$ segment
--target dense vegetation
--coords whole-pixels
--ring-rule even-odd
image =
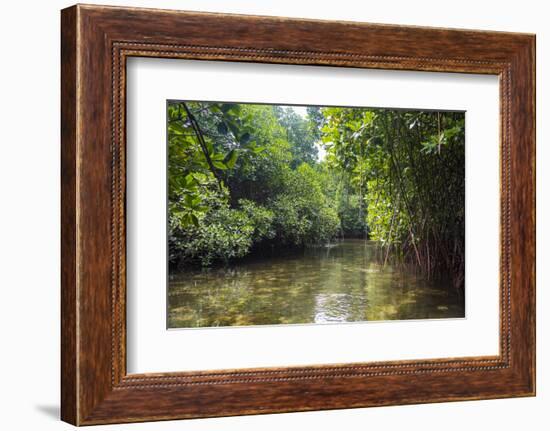
[[[413,266],[428,275],[449,274],[457,287],[463,286],[464,262],[464,113],[328,107],[307,107],[307,115],[301,117],[293,107],[228,103],[194,102],[169,102],[168,107],[169,182],[169,250],[172,269],[193,265],[208,266],[279,248],[300,248],[325,244],[346,237],[361,237],[379,241],[382,260],[392,259]]]

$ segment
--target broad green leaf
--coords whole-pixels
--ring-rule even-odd
[[[213,145],[211,140],[207,140],[206,143],[206,148],[209,154],[212,154],[214,150]]]
[[[235,165],[236,162],[238,158],[238,153],[237,151],[233,149],[225,156],[224,162],[228,168],[232,169]]]
[[[227,170],[228,167],[222,162],[217,160],[213,160],[212,162],[214,166],[215,167],[221,170]]]
[[[223,161],[225,157],[222,153],[215,153],[211,155],[211,158],[212,160]]]

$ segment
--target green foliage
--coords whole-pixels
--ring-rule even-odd
[[[172,232],[170,244],[173,262],[181,264],[186,262],[199,263],[203,266],[208,266],[217,261],[226,262],[233,258],[243,257],[249,252],[253,241],[254,227],[251,223],[249,218],[243,211],[231,209],[225,205],[219,208],[208,212],[197,225],[187,225],[182,229],[177,228]],[[207,219],[208,223],[202,223]]]
[[[167,109],[169,166],[168,171],[170,263],[174,265],[198,265],[206,266],[241,258],[262,247],[304,247],[326,243],[340,237],[367,237],[380,242],[391,255],[415,264],[428,274],[445,271],[455,274],[458,286],[463,283],[464,255],[464,113],[328,107],[308,107],[305,119],[290,107],[212,102],[170,102]],[[318,160],[320,144],[326,153],[324,160]]]
[[[264,204],[282,188],[282,172],[291,163],[292,157],[290,145],[286,139],[286,133],[283,127],[279,123],[272,106],[252,105],[242,105],[241,113],[250,119],[251,141],[248,145],[249,151],[241,155],[239,161],[229,173],[227,179],[230,186],[233,204],[237,204],[240,199],[246,199]]]
[[[369,231],[369,237],[380,242],[395,256],[414,264],[427,274],[444,273],[452,274],[458,287],[463,285],[464,269],[464,114],[449,112],[433,112],[336,108],[325,108],[323,112],[325,119],[322,130],[328,161],[336,170],[349,175],[351,191],[359,196],[359,212],[363,212]],[[343,224],[345,217],[340,213]]]
[[[312,128],[309,122],[296,113],[291,107],[286,107],[274,106],[273,109],[281,125],[285,131],[287,141],[289,142],[293,158],[291,166],[293,168],[303,163],[314,164],[317,160],[318,151],[315,144],[319,137],[316,133],[318,129]]]
[[[345,236],[358,237],[364,237],[367,232],[367,226],[366,219],[361,217],[360,198],[359,194],[351,193],[346,188],[342,188],[341,193],[339,196],[337,212],[341,222],[341,228]]]
[[[298,164],[302,157],[314,163],[312,150],[316,153],[308,121],[288,110],[269,106],[222,103],[173,102],[168,104],[170,262],[179,265],[198,264],[206,266],[245,256],[256,246],[291,244],[298,246],[312,245],[329,241],[336,233],[340,224],[335,211],[328,207],[327,200],[322,191],[319,172],[305,163]],[[282,208],[287,201],[292,202],[287,211],[295,211],[298,219],[294,224],[291,213],[287,221],[283,215],[288,208]]]
[[[248,217],[249,223],[253,228],[252,236],[252,240],[255,244],[265,240],[270,240],[274,238],[276,234],[273,224],[274,220],[274,215],[273,211],[259,205],[252,201],[244,199],[240,199],[239,204],[243,213]]]
[[[319,172],[304,162],[295,170],[288,169],[285,174],[285,183],[284,192],[279,194],[271,203],[275,216],[275,225],[278,241],[282,244],[288,244],[296,246],[304,246],[327,242],[336,235],[339,229],[340,222],[336,211],[330,207],[321,185]]]

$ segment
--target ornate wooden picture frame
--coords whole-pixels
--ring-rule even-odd
[[[62,11],[61,45],[62,53],[62,151],[62,310],[61,417],[66,422],[81,425],[360,407],[525,396],[535,395],[535,39],[534,35],[234,15],[78,5]],[[494,356],[237,370],[143,374],[126,374],[125,150],[126,59],[133,56],[304,65],[323,65],[379,69],[470,73],[498,75],[500,84],[500,355]]]

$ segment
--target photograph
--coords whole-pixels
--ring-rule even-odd
[[[526,423],[547,423],[549,373],[540,373],[547,321],[536,287],[544,286],[546,209],[550,193],[536,193],[549,184],[550,171],[536,168],[550,163],[550,152],[535,142],[545,129],[550,108],[537,88],[549,88],[544,55],[550,46],[550,29],[541,3],[528,0],[519,8],[467,0],[450,13],[437,2],[315,2],[195,2],[174,9],[174,3],[117,0],[117,4],[8,3],[6,20],[9,67],[4,67],[7,99],[5,179],[7,194],[3,242],[8,244],[3,319],[8,338],[7,361],[9,406],[5,429],[54,429],[90,425],[168,429],[194,428],[253,430],[363,428],[440,430],[441,424],[461,431],[489,421],[499,431],[522,429]],[[42,110],[29,121],[30,100]]]
[[[451,13],[437,2],[326,2],[278,1],[212,4],[204,0],[178,10],[161,2],[119,0],[117,5],[9,2],[6,16],[16,9],[21,18],[7,19],[7,54],[5,143],[6,228],[1,240],[8,245],[3,320],[8,340],[6,363],[10,404],[5,429],[66,429],[67,424],[174,429],[188,428],[253,430],[363,428],[440,430],[441,424],[460,431],[488,422],[500,431],[522,429],[526,423],[547,423],[549,398],[538,390],[550,384],[549,373],[540,373],[547,321],[537,290],[544,282],[546,203],[550,193],[535,193],[549,184],[550,171],[536,168],[550,163],[550,151],[537,151],[536,137],[544,132],[549,111],[538,88],[548,87],[544,55],[550,45],[550,30],[541,2],[526,1],[518,8],[466,0]],[[30,102],[38,101],[39,115],[29,116]]]
[[[168,100],[167,105],[168,172],[167,245],[168,253],[167,328],[187,328],[460,318],[465,318],[465,112],[361,107],[277,105],[227,102]]]

